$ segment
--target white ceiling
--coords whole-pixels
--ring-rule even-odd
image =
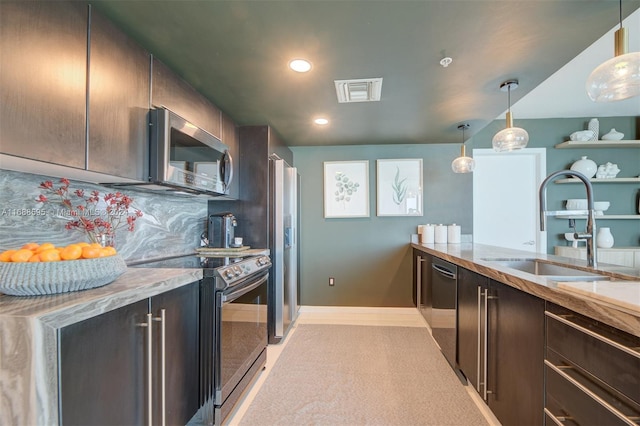
[[[620,25],[615,27],[556,72],[511,107],[515,119],[525,119],[589,117],[640,116],[640,96],[616,102],[606,103],[597,103],[590,100],[586,92],[585,83],[591,71],[603,62],[613,57],[614,45],[614,34]],[[629,41],[629,52],[635,52],[640,51],[640,8],[623,21],[623,27],[626,29]],[[498,118],[504,118],[504,113]]]

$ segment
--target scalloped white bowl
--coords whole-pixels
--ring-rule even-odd
[[[22,263],[0,262],[0,293],[17,296],[24,296],[43,295],[70,292],[99,287],[111,283],[128,269],[121,255],[117,254],[112,256],[93,259],[85,259],[51,262],[26,262]]]

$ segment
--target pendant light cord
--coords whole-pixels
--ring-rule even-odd
[[[619,0],[619,15],[620,29],[622,29],[622,19],[623,21],[622,14],[622,0]]]

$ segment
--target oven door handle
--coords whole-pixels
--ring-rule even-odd
[[[268,278],[268,273],[261,278],[253,283],[238,290],[225,294],[223,293],[221,296],[221,302],[224,303],[228,301],[233,300],[253,290],[261,285],[266,282]]]

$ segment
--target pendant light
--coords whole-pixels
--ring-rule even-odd
[[[526,147],[529,140],[528,133],[524,129],[517,127],[513,127],[513,121],[510,109],[511,104],[510,93],[512,89],[516,89],[518,86],[518,80],[507,80],[500,85],[500,90],[508,92],[508,110],[506,114],[506,128],[497,133],[492,140],[493,149],[498,152],[518,150]]]
[[[458,130],[462,130],[462,143],[461,147],[460,156],[453,160],[451,165],[452,169],[455,173],[472,173],[475,167],[475,162],[473,158],[466,156],[465,151],[465,144],[464,131],[470,127],[470,125],[465,123],[458,126]]]
[[[628,43],[626,31],[622,26],[622,1],[620,0],[619,13],[620,28],[615,33],[615,48],[614,52],[615,56],[598,66],[589,76],[586,83],[586,87],[589,98],[593,101],[598,102],[605,102],[616,101],[625,99],[640,95],[640,52],[636,52],[628,53]]]

